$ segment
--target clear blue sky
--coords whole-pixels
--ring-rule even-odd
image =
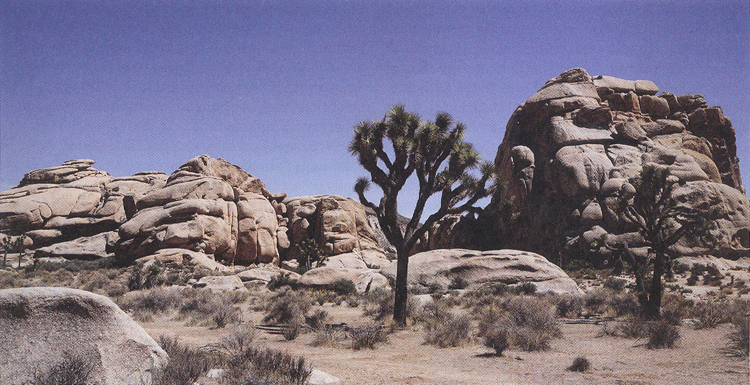
[[[653,80],[663,92],[703,94],[710,105],[720,105],[734,124],[745,187],[750,179],[750,1],[735,1],[381,1],[84,1],[4,0],[0,6],[1,49],[0,114],[0,190],[15,186],[27,171],[58,165],[69,159],[89,158],[97,161],[94,167],[120,177],[149,169],[169,173],[194,156],[204,154],[224,158],[263,180],[271,192],[287,192],[291,196],[325,193],[353,196],[352,187],[356,177],[366,174],[346,149],[357,121],[380,119],[390,106],[399,103],[431,120],[437,111],[446,111],[468,126],[467,140],[475,144],[485,159],[493,160],[511,112],[541,87],[545,81],[572,67],[585,67],[590,74]]]

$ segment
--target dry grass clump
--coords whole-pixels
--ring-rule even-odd
[[[568,371],[579,372],[585,372],[591,370],[591,365],[588,359],[584,356],[580,356],[575,358],[573,362],[567,369]]]
[[[468,343],[471,339],[471,318],[465,315],[456,316],[440,303],[434,302],[425,305],[417,310],[413,316],[414,321],[423,324],[425,329],[425,343],[437,346],[443,348],[460,346]]]
[[[34,374],[34,378],[27,384],[32,385],[91,385],[90,378],[93,371],[93,367],[91,361],[80,356],[74,356],[67,352],[64,352],[61,361],[53,366],[45,372],[38,371]]]
[[[160,336],[158,342],[168,355],[169,359],[167,366],[154,372],[152,383],[154,385],[188,385],[193,384],[211,368],[215,361],[207,352],[181,344],[177,338],[171,338],[164,336]]]
[[[303,293],[288,289],[285,289],[278,292],[270,298],[267,305],[268,309],[262,322],[282,324],[297,324],[301,325],[305,323],[305,318],[306,314],[310,309],[312,305],[312,299],[308,297]]]
[[[377,343],[383,343],[388,341],[386,329],[380,324],[373,323],[355,327],[354,327],[349,330],[349,336],[351,339],[351,349],[358,350],[365,348],[370,349],[374,349]]]
[[[680,337],[679,328],[665,320],[659,320],[648,323],[646,332],[648,336],[648,341],[646,345],[648,349],[670,348],[674,348],[677,341]]]
[[[272,349],[256,347],[250,347],[242,352],[229,358],[225,364],[228,369],[223,379],[231,385],[246,385],[267,384],[290,385],[301,385],[306,383],[313,370],[303,357],[296,357],[284,352],[277,351]]]
[[[732,321],[732,331],[727,335],[728,341],[727,345],[724,351],[727,355],[738,357],[746,357],[750,356],[750,316],[747,314],[737,314]]]
[[[555,309],[550,303],[540,298],[524,296],[506,298],[503,302],[485,306],[479,311],[480,316],[479,333],[486,340],[486,336],[501,336],[504,332],[510,346],[514,346],[523,350],[530,351],[548,350],[552,339],[561,337],[561,332],[558,325]]]
[[[437,346],[441,348],[461,346],[471,341],[471,317],[464,315],[457,316],[450,314],[446,317],[426,331],[425,338],[426,343]]]
[[[341,327],[326,326],[316,329],[311,345],[317,347],[339,347],[344,340],[347,339],[347,334]]]
[[[383,320],[387,318],[392,317],[394,309],[395,294],[389,290],[378,288],[367,293],[361,296],[361,302],[360,306],[363,306],[363,314],[376,320]],[[407,319],[412,319],[419,307],[413,297],[409,297],[407,301],[406,313]]]

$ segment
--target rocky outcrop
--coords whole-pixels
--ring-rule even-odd
[[[481,225],[490,230],[484,242],[538,252],[560,262],[586,255],[596,258],[599,247],[586,241],[593,230],[613,237],[624,236],[629,232],[607,206],[627,180],[637,176],[644,166],[649,164],[667,168],[686,183],[674,193],[679,202],[703,209],[716,209],[720,212],[719,231],[723,236],[716,249],[708,250],[683,242],[675,248],[682,254],[708,253],[723,257],[747,256],[750,246],[748,235],[750,208],[742,186],[736,154],[735,133],[729,118],[724,117],[720,107],[708,107],[702,95],[676,95],[660,91],[653,82],[640,80],[630,81],[607,76],[591,77],[584,69],[577,68],[565,72],[549,81],[534,95],[516,109],[507,125],[504,139],[498,150],[495,162],[500,178],[508,182],[493,198],[480,220]]]
[[[334,255],[352,252],[353,250],[374,252],[384,256],[375,233],[370,226],[363,205],[352,199],[334,195],[314,195],[287,199],[283,202],[286,206],[288,221],[282,222],[288,226],[288,230],[290,245],[295,245],[307,239],[314,239],[319,247],[328,255]],[[300,251],[291,246],[289,250],[291,256],[295,257]]]
[[[92,369],[90,383],[109,384],[150,384],[152,372],[166,364],[168,356],[143,329],[106,297],[79,290],[63,288],[24,288],[0,290],[0,335],[2,339],[0,346],[0,383],[9,385],[30,383],[37,372],[42,374],[61,362],[66,356],[83,358]]]
[[[112,254],[104,247],[117,241],[110,234],[104,242],[97,235],[117,230],[134,210],[134,204],[144,195],[163,186],[167,178],[166,174],[149,172],[117,179],[107,173],[94,169],[92,160],[67,161],[61,166],[32,171],[26,174],[17,187],[0,193],[0,232],[12,235],[25,234],[32,242],[31,247],[35,249],[76,240],[75,244],[70,243],[42,251],[46,255],[63,254],[72,257],[80,254],[83,258]]]
[[[54,257],[92,259],[115,255],[127,263],[168,250],[183,250],[186,255],[197,253],[228,265],[279,264],[282,259],[295,259],[300,250],[295,246],[303,240],[312,239],[330,256],[353,252],[384,255],[369,224],[362,205],[352,199],[331,195],[308,196],[288,199],[284,193],[274,194],[267,191],[263,183],[237,166],[222,160],[203,155],[189,160],[169,176],[163,173],[146,172],[123,178],[115,178],[90,166],[95,162],[88,160],[68,161],[61,166],[29,172],[16,188],[0,193],[0,233],[11,235],[25,234],[36,257]]]
[[[447,288],[455,277],[460,277],[468,283],[470,289],[493,283],[502,283],[510,285],[514,285],[525,282],[532,282],[540,293],[550,291],[560,294],[567,293],[582,293],[576,284],[563,270],[540,255],[528,252],[513,250],[480,251],[461,249],[444,249],[424,252],[416,254],[410,257],[407,281],[410,286],[421,286],[426,287],[436,283]],[[394,282],[396,277],[396,260],[380,270],[382,274]]]

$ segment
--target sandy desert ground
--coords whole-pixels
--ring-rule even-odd
[[[681,327],[681,338],[676,349],[645,349],[645,341],[606,336],[599,337],[601,326],[593,324],[568,324],[562,323],[563,338],[554,340],[550,350],[545,352],[506,351],[503,357],[491,356],[492,351],[478,342],[455,348],[440,348],[423,343],[423,332],[412,327],[389,335],[389,342],[377,345],[375,350],[353,350],[347,347],[315,347],[311,345],[314,334],[305,334],[293,341],[286,341],[282,336],[259,331],[255,339],[266,346],[303,356],[317,369],[339,378],[347,385],[364,384],[597,384],[636,385],[679,384],[689,385],[720,384],[750,384],[749,365],[747,359],[728,357],[720,351],[726,344],[725,336],[729,331],[729,325],[725,324],[713,329],[696,330],[689,327]],[[228,330],[203,327],[187,327],[182,321],[171,321],[167,316],[141,324],[154,338],[162,335],[179,337],[180,341],[195,346],[202,346],[219,340]],[[370,322],[358,308],[335,306],[324,308],[334,321],[353,325]],[[592,370],[583,374],[565,370],[577,356],[585,356],[591,362]],[[246,312],[245,317],[259,325],[263,314]]]

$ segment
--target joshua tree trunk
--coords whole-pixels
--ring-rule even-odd
[[[407,306],[407,284],[408,266],[409,252],[401,249],[397,250],[397,268],[395,297],[394,308],[394,321],[401,327],[406,326]]]

